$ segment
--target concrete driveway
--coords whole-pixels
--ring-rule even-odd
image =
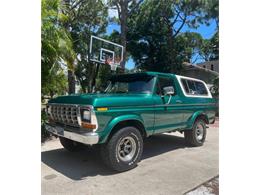
[[[49,141],[42,145],[42,195],[50,194],[87,195],[100,195],[109,194],[114,195],[118,194],[120,195],[131,194],[135,195],[139,194],[156,195],[162,194],[163,195],[183,194],[210,179],[218,175],[219,151],[218,127],[213,126],[208,129],[207,139],[204,146],[195,148],[185,146],[183,135],[179,133],[164,134],[150,137],[145,141],[144,148],[143,159],[135,169],[122,173],[115,173],[104,166],[95,149],[88,149],[75,153],[70,153],[63,149],[58,140]]]

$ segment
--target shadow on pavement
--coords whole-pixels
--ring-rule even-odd
[[[87,147],[83,150],[75,153],[71,153],[62,148],[54,150],[46,151],[42,152],[41,157],[43,163],[60,173],[69,178],[75,180],[79,180],[83,179],[87,177],[92,177],[98,175],[110,175],[118,173],[111,170],[104,165],[99,154],[98,148]],[[181,148],[186,148],[184,138],[171,135],[162,134],[160,135],[152,136],[144,141],[144,145],[143,156],[142,160],[149,158],[171,151]]]

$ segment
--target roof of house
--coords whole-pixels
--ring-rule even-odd
[[[216,76],[220,75],[219,74],[218,72],[214,71],[213,71],[209,69],[204,68],[197,65],[193,64],[184,63],[184,65],[186,68],[187,69],[199,69],[199,70],[207,72]]]

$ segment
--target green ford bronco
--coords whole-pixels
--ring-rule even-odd
[[[91,145],[99,144],[102,158],[105,163],[114,170],[121,171],[125,171],[134,168],[141,159],[143,150],[143,139],[149,136],[160,133],[178,131],[184,134],[187,144],[194,146],[202,146],[206,137],[206,124],[215,122],[216,103],[205,83],[201,80],[172,74],[149,72],[139,73],[115,75],[110,78],[110,83],[104,93],[61,96],[50,100],[47,106],[48,122],[45,128],[50,132],[58,136],[63,147],[70,151],[76,151],[82,144]]]

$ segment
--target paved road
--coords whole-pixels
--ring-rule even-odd
[[[64,150],[57,140],[47,141],[42,147],[42,195],[50,194],[87,195],[100,195],[109,194],[114,195],[121,194],[119,195],[131,194],[135,195],[139,194],[156,195],[160,194],[165,195],[183,194],[204,182],[218,175],[219,149],[218,128],[213,126],[208,129],[207,139],[203,147],[191,148],[185,146],[183,135],[179,133],[164,134],[151,137],[145,141],[143,159],[135,169],[122,173],[116,173],[107,169],[102,163],[95,150],[88,149],[75,153],[70,153]]]

